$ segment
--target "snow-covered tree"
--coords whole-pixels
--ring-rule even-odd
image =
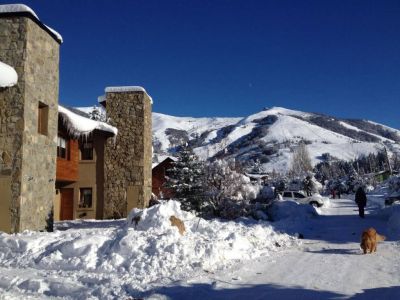
[[[104,110],[95,105],[94,105],[92,109],[93,110],[89,112],[89,115],[90,119],[98,121],[106,122],[106,116]]]
[[[295,150],[292,157],[291,165],[289,173],[293,176],[295,177],[299,177],[313,170],[312,166],[310,156],[305,143],[301,142]]]
[[[248,200],[255,199],[260,191],[260,186],[252,184],[247,176],[241,173],[241,169],[233,158],[232,160],[217,160],[208,164],[206,168],[205,181],[207,189],[205,194],[206,196],[206,203],[210,209],[213,215],[230,219],[238,217],[242,215],[246,215],[247,204]]]
[[[182,210],[201,212],[204,205],[203,200],[204,173],[203,168],[203,164],[194,153],[192,148],[187,143],[180,147],[180,151],[178,153],[177,161],[173,162],[173,167],[167,170],[167,181],[165,186],[173,191],[175,198],[182,203]]]

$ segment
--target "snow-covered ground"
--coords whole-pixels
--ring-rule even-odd
[[[262,257],[237,264],[226,270],[201,274],[197,277],[180,281],[143,294],[153,299],[288,299],[399,299],[400,293],[400,235],[391,233],[388,229],[387,217],[380,214],[375,215],[377,207],[374,202],[368,207],[366,218],[362,219],[358,217],[358,213],[352,195],[349,199],[333,199],[328,207],[320,209],[320,217],[310,218],[305,222],[297,222],[297,228],[305,237],[302,244],[298,247],[294,247],[278,252],[268,257]],[[360,234],[365,229],[373,226],[378,232],[387,236],[387,241],[379,243],[377,253],[370,255],[363,255],[359,247]],[[278,226],[284,230],[287,224],[281,222]]]
[[[281,250],[298,244],[298,240],[284,233],[277,233],[269,223],[244,220],[239,222],[206,221],[186,212],[181,211],[178,202],[171,201],[143,210],[134,210],[127,220],[109,221],[75,221],[59,223],[55,233],[24,232],[16,235],[0,234],[0,299],[6,299],[60,297],[72,299],[118,299],[139,294],[166,284],[206,272],[212,272],[225,269],[240,260],[269,256]],[[181,236],[176,227],[172,227],[169,218],[173,215],[183,220],[187,232]],[[136,216],[140,216],[140,221],[136,222]]]
[[[319,209],[319,215],[309,206],[300,206],[298,218],[287,219],[284,215],[274,223],[245,221],[235,222],[205,221],[181,211],[173,201],[144,211],[133,211],[128,220],[106,221],[76,221],[59,223],[55,233],[42,233],[26,232],[16,235],[0,234],[0,299],[128,299],[133,296],[151,299],[289,299],[396,299],[400,293],[400,246],[398,234],[388,230],[388,216],[375,214],[377,207],[374,202],[370,202],[365,220],[359,218],[352,197],[348,199],[335,199],[327,206]],[[370,255],[362,255],[359,246],[359,239],[362,229],[374,226],[378,232],[387,236],[387,241],[379,244],[377,253]],[[185,222],[186,232],[182,237],[176,227],[169,227],[169,217],[172,213]],[[279,230],[301,233],[306,239],[299,241]],[[133,220],[140,214],[141,218],[136,226]]]

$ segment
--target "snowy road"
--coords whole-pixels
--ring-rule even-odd
[[[144,295],[154,299],[267,299],[400,299],[400,243],[387,233],[385,221],[381,220],[375,216],[367,214],[365,219],[358,218],[357,208],[352,199],[334,199],[329,207],[321,210],[321,216],[310,221],[302,232],[305,238],[302,245],[298,248],[275,253],[271,256],[245,262],[223,272],[212,274],[199,274],[196,278],[160,288]],[[362,230],[369,227],[375,227],[378,232],[387,236],[387,241],[378,244],[378,253],[370,255],[362,255],[359,246],[359,241]],[[368,209],[373,210],[373,206]]]

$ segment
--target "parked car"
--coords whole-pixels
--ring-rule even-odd
[[[318,194],[315,194],[311,196],[307,196],[301,191],[284,191],[279,195],[281,195],[283,200],[293,200],[299,203],[304,204],[308,204],[312,205],[316,207],[320,207],[324,205],[323,197]]]
[[[388,196],[385,200],[385,205],[391,205],[395,203],[400,203],[400,195],[390,195],[392,196]]]

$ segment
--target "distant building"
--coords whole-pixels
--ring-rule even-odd
[[[173,197],[173,192],[172,190],[165,187],[164,185],[166,182],[166,171],[172,167],[173,167],[173,163],[174,161],[172,158],[168,157],[160,163],[154,166],[152,170],[152,193],[158,197],[164,199],[168,199]]]

